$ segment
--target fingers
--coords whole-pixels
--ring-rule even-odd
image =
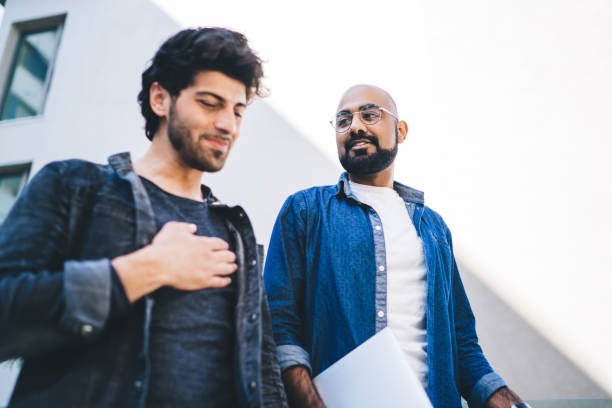
[[[197,228],[195,224],[181,222],[171,221],[166,223],[165,223],[158,233],[154,237],[152,241],[154,243],[160,243],[176,241],[178,239],[183,236],[192,236],[196,232]]]
[[[238,267],[237,264],[233,263],[220,263],[215,266],[214,271],[213,270],[214,275],[228,275],[232,274],[236,271]]]
[[[218,288],[228,286],[231,282],[231,278],[215,276],[211,277],[208,283],[209,285],[208,287],[214,288]]]
[[[236,261],[236,257],[235,253],[228,250],[221,250],[213,253],[213,256],[216,261],[220,262],[233,263]]]
[[[215,260],[216,266],[214,271],[215,275],[227,275],[232,274],[236,271],[238,267],[236,263],[236,255],[232,252],[228,250],[221,250],[212,253]]]
[[[196,237],[200,240],[211,250],[216,251],[229,249],[229,245],[225,240],[215,237],[210,237],[203,236],[199,237]]]

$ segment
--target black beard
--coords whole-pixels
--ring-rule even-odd
[[[341,164],[346,171],[351,175],[362,176],[368,175],[380,172],[390,166],[394,161],[398,151],[398,142],[397,144],[398,135],[396,130],[396,141],[395,146],[391,149],[381,149],[376,138],[372,136],[366,135],[360,130],[358,134],[352,133],[345,144],[345,154],[339,158]],[[359,153],[352,157],[349,155],[351,142],[358,139],[366,139],[372,143],[376,149],[375,153],[367,155],[365,151]]]
[[[168,136],[171,143],[174,148],[178,153],[183,163],[192,168],[205,172],[217,172],[222,168],[211,165],[207,159],[199,154],[198,146],[193,144],[189,130],[181,122],[176,113],[173,102],[170,108],[168,119]],[[215,158],[221,157],[223,153],[219,151],[213,151],[212,153]]]

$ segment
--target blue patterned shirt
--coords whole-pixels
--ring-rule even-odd
[[[384,235],[380,218],[373,208],[360,202],[350,191],[348,176],[345,172],[335,186],[315,187],[295,193],[287,199],[279,214],[273,230],[264,273],[264,281],[271,308],[273,327],[281,369],[298,364],[308,367],[314,377],[386,326],[386,267]],[[505,385],[504,380],[492,370],[479,345],[475,330],[475,321],[454,258],[450,231],[437,213],[424,205],[424,193],[395,182],[393,187],[403,199],[423,245],[427,270],[427,310],[426,314],[428,379],[427,392],[435,407],[460,408],[462,395],[472,407],[480,407],[494,391]]]

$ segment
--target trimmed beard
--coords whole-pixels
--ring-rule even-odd
[[[217,172],[223,167],[224,162],[218,167],[208,159],[201,146],[197,144],[202,135],[194,142],[191,136],[190,130],[184,125],[176,111],[174,99],[170,107],[168,118],[168,136],[172,145],[179,155],[182,162],[189,167],[205,172]],[[220,151],[211,149],[210,154],[215,158],[220,159],[224,154]]]
[[[369,175],[380,172],[390,166],[394,161],[398,151],[398,132],[396,128],[395,134],[396,138],[394,147],[390,149],[381,149],[378,143],[378,139],[374,137],[361,134],[355,137],[351,136],[345,144],[345,154],[339,158],[341,165],[350,175],[361,176]],[[352,157],[349,154],[351,149],[348,146],[353,139],[366,138],[375,146],[376,152],[369,155],[365,154],[357,154]]]

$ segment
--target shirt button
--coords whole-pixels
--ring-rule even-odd
[[[378,316],[381,318],[383,318],[385,314],[382,310],[380,311],[378,311]]]
[[[87,336],[91,334],[93,332],[93,328],[92,326],[88,324],[84,324],[81,328],[81,333],[83,336]]]
[[[375,230],[380,231],[381,230],[381,226],[380,225],[376,225],[375,228]]]
[[[137,379],[134,383],[134,386],[139,389],[142,387],[142,381],[138,380]]]
[[[380,272],[381,270],[381,272],[385,270],[385,267],[382,265],[381,264],[378,268]]]
[[[254,313],[250,315],[249,318],[250,322],[254,322],[257,318],[257,313]]]
[[[254,390],[255,389],[257,384],[256,383],[255,381],[251,381],[249,385],[250,390]]]

